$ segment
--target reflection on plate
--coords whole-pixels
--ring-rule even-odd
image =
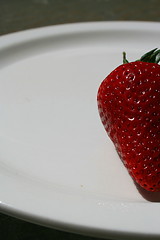
[[[146,193],[137,188],[124,168],[103,128],[98,115],[96,99],[97,90],[100,83],[110,71],[122,62],[122,51],[126,51],[131,60],[136,58],[143,53],[155,47],[159,47],[160,31],[160,23],[128,22],[100,22],[94,23],[68,24],[31,30],[0,37],[0,169],[0,207],[1,211],[26,220],[54,228],[95,236],[121,239],[132,236],[136,237],[160,237],[159,218],[160,205],[159,196]]]

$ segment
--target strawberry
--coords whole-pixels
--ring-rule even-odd
[[[160,65],[158,64],[160,60],[160,52],[157,48],[142,56],[139,60],[128,63],[124,52],[124,59],[123,64],[119,66],[108,75],[103,81],[98,89],[97,100],[100,117],[106,131],[113,142],[118,153],[129,173],[132,177],[134,181],[138,183],[143,188],[149,191],[155,192],[160,191]]]

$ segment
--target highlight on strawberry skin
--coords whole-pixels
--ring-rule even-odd
[[[97,95],[97,101],[100,118],[108,135],[112,141],[122,161],[133,179],[137,183],[143,188],[149,191],[155,192],[160,191],[160,64],[159,66],[160,58],[160,50],[156,48],[144,54],[139,60],[129,62],[126,58],[126,53],[123,53],[123,63],[111,72],[102,82],[99,87]]]

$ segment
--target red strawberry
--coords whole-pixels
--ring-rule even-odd
[[[160,191],[160,65],[157,64],[160,60],[160,50],[155,49],[142,56],[139,60],[129,63],[126,59],[124,53],[124,63],[118,67],[107,76],[101,84],[99,88],[97,98],[99,113],[103,124],[109,136],[113,142],[118,153],[124,164],[133,178],[140,186],[149,191]]]

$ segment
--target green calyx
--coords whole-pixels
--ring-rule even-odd
[[[157,65],[160,61],[160,49],[155,48],[155,49],[152,50],[143,55],[140,59],[136,60],[137,61],[147,62],[152,63],[157,63]],[[123,64],[129,63],[129,62],[126,58],[126,54],[127,53],[123,52]]]

